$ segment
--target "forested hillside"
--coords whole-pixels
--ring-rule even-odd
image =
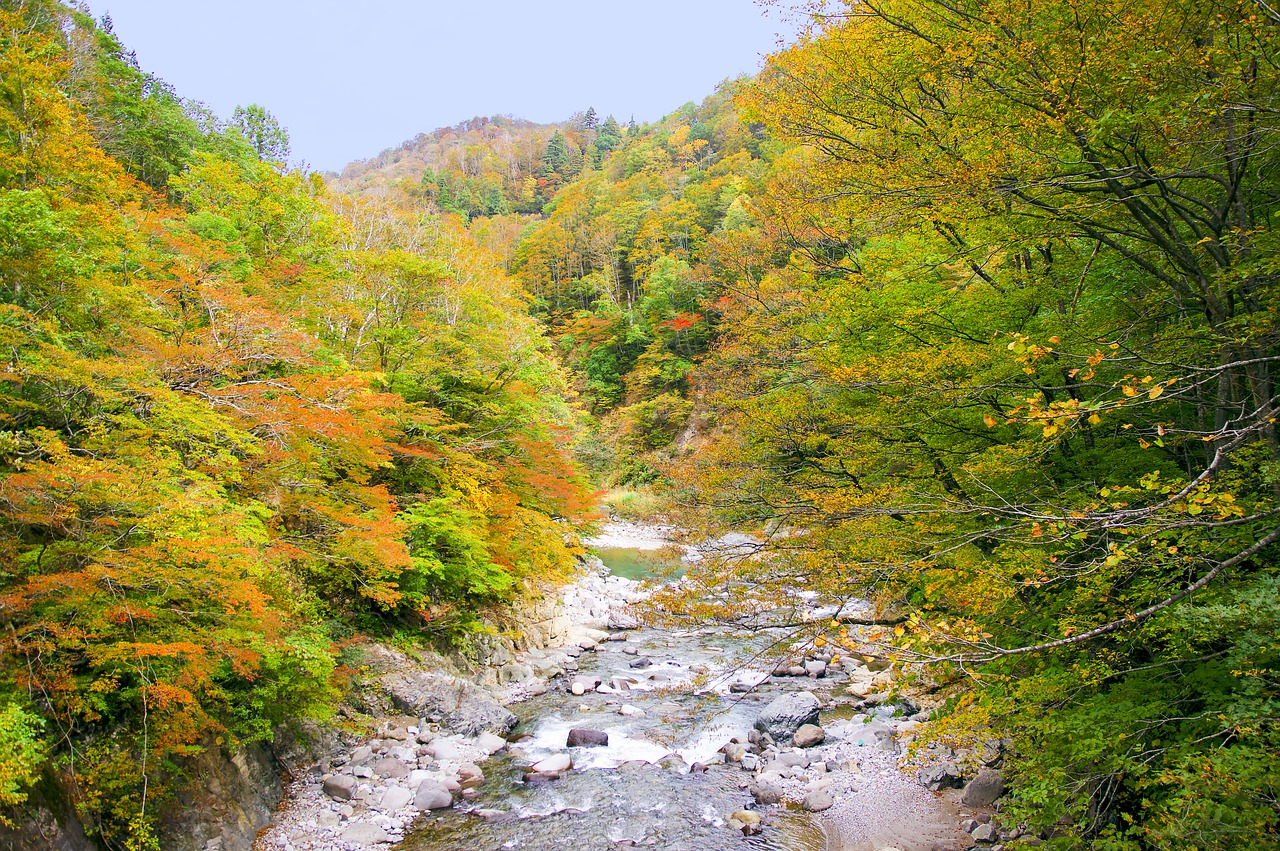
[[[70,786],[81,819],[104,847],[150,848],[156,815],[183,786],[183,759],[201,749],[271,738],[277,724],[327,714],[343,687],[339,647],[356,634],[452,639],[464,634],[479,608],[511,597],[523,578],[551,579],[571,568],[575,527],[590,513],[590,492],[563,452],[570,424],[561,375],[517,285],[460,224],[413,200],[333,197],[318,177],[288,170],[277,159],[288,141],[265,109],[246,109],[225,125],[140,69],[107,27],[54,0],[26,0],[0,10],[0,325],[5,355],[0,387],[0,596],[6,632],[0,675],[0,802],[19,805],[37,777],[58,775]]]

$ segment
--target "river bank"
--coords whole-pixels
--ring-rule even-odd
[[[568,841],[584,847],[650,847],[933,851],[973,847],[957,823],[976,811],[960,809],[959,790],[929,791],[901,765],[901,751],[929,717],[917,705],[887,698],[899,672],[886,666],[794,646],[784,663],[763,670],[750,662],[779,639],[767,630],[747,640],[711,626],[684,630],[640,626],[636,605],[648,596],[641,583],[611,575],[593,559],[576,582],[564,589],[546,628],[556,640],[528,647],[469,678],[441,674],[429,663],[383,647],[370,651],[369,730],[365,736],[349,733],[296,770],[273,824],[258,837],[257,851],[356,850],[398,843],[407,851],[549,847]],[[666,547],[663,531],[631,524],[608,529],[604,541],[634,549]],[[780,700],[810,703],[803,717],[774,727],[760,722]]]

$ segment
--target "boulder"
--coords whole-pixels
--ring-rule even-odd
[[[653,663],[649,657],[640,657],[630,663],[629,667],[633,669],[641,669],[650,667]]]
[[[958,765],[948,762],[940,764],[921,768],[917,776],[920,784],[931,791],[937,791],[943,788],[959,788],[964,784]]]
[[[745,835],[755,835],[762,832],[761,818],[758,814],[748,810],[739,810],[730,815],[727,821],[727,825],[731,830],[739,831]]]
[[[784,791],[782,786],[777,783],[760,779],[750,786],[750,792],[758,804],[766,805],[779,803],[783,799]]]
[[[446,738],[437,738],[426,746],[427,753],[438,760],[456,760],[462,758],[462,753],[459,744],[454,740]]]
[[[816,725],[819,719],[819,700],[810,692],[806,691],[780,696],[767,705],[758,717],[754,725],[756,729],[768,734],[778,741],[789,741],[798,729],[807,724]]]
[[[825,731],[819,726],[811,724],[804,724],[793,734],[793,745],[797,747],[804,748],[814,747],[823,743],[826,737]]]
[[[452,793],[441,784],[432,780],[425,780],[418,787],[414,800],[414,807],[422,811],[449,808],[453,803]]]
[[[501,737],[489,732],[484,732],[477,737],[475,745],[485,752],[491,755],[503,750],[507,744],[506,740]]]
[[[807,675],[812,678],[819,678],[825,675],[827,668],[827,663],[822,661],[809,661],[804,664],[804,670]]]
[[[1004,791],[1004,781],[1002,773],[998,770],[983,768],[964,788],[962,801],[966,806],[975,807],[984,807],[991,806]]]
[[[394,812],[407,806],[416,797],[409,789],[398,786],[393,786],[386,789],[382,797],[379,808],[385,812]]]
[[[393,779],[399,779],[407,777],[410,770],[408,766],[395,757],[385,757],[372,765],[372,771],[382,778]]]
[[[827,789],[817,789],[809,793],[805,798],[803,802],[804,808],[810,812],[821,812],[831,808],[835,803],[833,794]]]
[[[324,793],[335,800],[349,800],[354,796],[358,780],[352,775],[334,775],[324,780],[322,785]]]
[[[977,842],[992,842],[997,836],[997,830],[990,824],[978,824],[970,833],[971,838]]]
[[[566,747],[586,747],[607,746],[610,738],[606,732],[596,730],[576,728],[568,731]]]

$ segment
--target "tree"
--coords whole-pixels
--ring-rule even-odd
[[[230,125],[244,137],[260,159],[265,162],[282,166],[287,162],[290,152],[290,143],[288,132],[270,112],[255,103],[247,107],[237,106],[234,110]]]

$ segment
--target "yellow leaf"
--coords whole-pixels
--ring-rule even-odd
[[[1127,397],[1133,397],[1137,395],[1138,390],[1131,386],[1126,385],[1121,388],[1123,394]]]
[[[1150,390],[1148,394],[1149,398],[1153,400],[1161,396],[1164,391],[1164,387],[1160,385],[1156,385]]]
[[[902,625],[897,625],[894,630],[894,635],[899,638],[905,634],[905,629]]]
[[[988,413],[983,419],[985,424],[989,429],[995,427],[998,423],[997,419]]]
[[[1044,430],[1044,435],[1045,439],[1053,437],[1060,430],[1056,424],[1048,426]]]

